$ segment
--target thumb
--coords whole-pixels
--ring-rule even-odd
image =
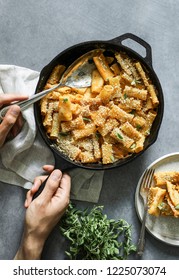
[[[40,195],[43,200],[46,201],[50,201],[52,197],[53,197],[57,190],[60,184],[60,183],[62,176],[62,172],[59,170],[57,169],[53,171],[49,177],[44,188],[44,189]]]

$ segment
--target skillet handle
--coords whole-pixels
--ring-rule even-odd
[[[139,37],[131,33],[126,33],[124,34],[109,41],[109,42],[117,44],[121,46],[122,44],[123,46],[122,42],[128,39],[130,39],[136,42],[141,45],[141,46],[145,48],[146,52],[146,56],[144,57],[143,57],[146,62],[152,66],[152,50],[150,45],[145,41]]]
[[[41,185],[36,193],[34,194],[33,199],[33,200],[39,196],[43,190],[47,181],[49,177],[49,175]]]
[[[73,168],[75,168],[75,166],[67,162],[61,160],[60,161],[58,157],[54,152],[55,164],[55,169],[57,168],[61,170],[63,172],[69,170]],[[50,175],[49,175],[41,185],[36,193],[34,194],[33,199],[33,200],[39,196],[43,190],[48,179]]]

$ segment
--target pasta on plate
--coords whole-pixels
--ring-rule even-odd
[[[81,88],[59,87],[50,93],[41,100],[41,112],[44,126],[49,138],[54,139],[56,148],[65,154],[72,160],[86,164],[91,163],[110,164],[143,150],[146,137],[150,134],[151,127],[157,114],[157,109],[159,102],[156,89],[143,65],[123,52],[110,53],[106,51],[102,51],[92,58],[96,67],[92,73],[92,83],[90,87],[86,88]],[[50,88],[58,83],[65,69],[64,65],[56,65],[45,85],[45,89]]]
[[[179,172],[174,171],[162,172],[164,171],[159,171],[154,174],[154,185],[150,188],[148,200],[149,208],[148,212],[152,215],[157,216],[173,216],[177,218],[179,217]]]

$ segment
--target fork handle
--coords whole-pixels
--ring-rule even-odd
[[[18,105],[21,109],[22,112],[24,110],[34,103],[38,101],[47,94],[57,88],[61,86],[65,86],[63,84],[59,84],[49,89],[47,89],[39,93],[34,95],[28,99],[23,101],[15,102],[12,104],[7,106],[0,110],[0,121],[2,120],[9,109],[12,105]]]
[[[145,245],[145,227],[147,215],[148,206],[146,202],[145,208],[144,206],[144,211],[142,225],[139,238],[138,243],[137,250],[137,254],[140,258],[143,254]]]

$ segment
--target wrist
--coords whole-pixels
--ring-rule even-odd
[[[38,237],[34,237],[31,235],[27,235],[29,236],[24,236],[21,242],[21,244],[16,254],[15,259],[18,260],[37,260],[41,258],[41,255],[45,241],[42,240],[37,238]]]

